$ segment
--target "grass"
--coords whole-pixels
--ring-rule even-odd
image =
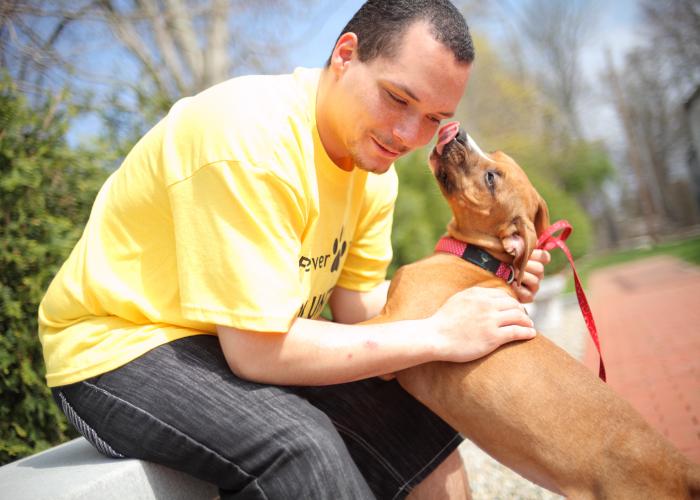
[[[671,255],[695,265],[700,265],[700,237],[695,237],[689,239],[659,244],[646,248],[617,251],[600,255],[583,258],[576,262],[577,271],[585,289],[588,277],[593,271],[614,265],[659,255]],[[574,288],[573,281],[573,272],[566,287],[566,292],[573,292]],[[551,250],[554,252],[560,250]]]

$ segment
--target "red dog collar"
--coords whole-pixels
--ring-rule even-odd
[[[515,278],[515,270],[511,264],[507,264],[497,259],[483,249],[475,245],[471,245],[448,236],[440,238],[435,248],[435,251],[446,252],[458,256],[471,263],[494,274],[505,281],[509,284],[513,282]]]

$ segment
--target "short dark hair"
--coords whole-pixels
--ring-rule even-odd
[[[449,0],[368,0],[355,14],[343,29],[338,38],[349,31],[358,36],[358,56],[360,61],[366,62],[379,56],[392,57],[397,53],[399,41],[406,30],[416,22],[423,21],[428,22],[434,39],[452,51],[458,62],[471,63],[475,56],[473,43],[465,18]],[[329,56],[326,66],[331,65]]]

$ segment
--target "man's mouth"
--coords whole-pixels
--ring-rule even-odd
[[[402,154],[402,151],[397,151],[393,149],[387,147],[374,137],[372,136],[371,138],[377,147],[380,153],[387,158],[394,159],[398,157]]]

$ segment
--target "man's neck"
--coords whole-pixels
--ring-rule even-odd
[[[335,77],[328,68],[324,68],[319,79],[316,101],[316,124],[321,142],[329,157],[339,168],[350,172],[354,166],[353,162],[346,147],[340,139],[336,123],[333,104]]]

